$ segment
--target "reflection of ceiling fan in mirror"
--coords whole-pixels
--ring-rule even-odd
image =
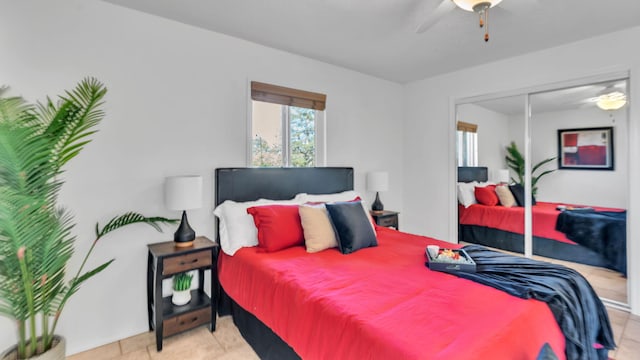
[[[420,33],[424,32],[434,25],[457,6],[460,9],[478,14],[479,18],[479,26],[485,30],[484,40],[487,42],[489,39],[488,18],[489,10],[499,4],[503,0],[423,0],[423,10],[417,22],[416,33]]]

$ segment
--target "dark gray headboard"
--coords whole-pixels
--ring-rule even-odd
[[[219,168],[215,170],[215,206],[227,200],[240,201],[250,201],[262,198],[278,200],[289,199],[300,193],[319,194],[340,192],[354,189],[354,169],[349,167],[320,167],[316,168]]]
[[[458,177],[457,182],[470,182],[474,181],[485,182],[488,180],[488,167],[458,167]]]

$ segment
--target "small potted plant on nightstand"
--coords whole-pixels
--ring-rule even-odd
[[[191,301],[191,295],[190,291],[193,275],[187,272],[186,272],[175,275],[173,278],[173,287],[172,304],[179,306],[184,305]]]

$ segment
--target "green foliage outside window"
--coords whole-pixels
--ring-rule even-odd
[[[311,167],[315,165],[315,110],[306,108],[290,107],[289,115],[290,117],[290,151],[291,155],[290,164],[294,167]]]
[[[272,143],[257,133],[252,140],[252,166],[261,167],[278,167],[282,166],[301,167],[310,167],[315,166],[316,137],[315,122],[315,110],[311,109],[295,107],[288,107],[289,129],[289,151],[290,157],[288,166],[285,163],[281,137],[276,137]]]

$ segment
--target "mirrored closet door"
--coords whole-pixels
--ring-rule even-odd
[[[629,165],[627,79],[613,80],[509,97],[487,98],[459,103],[456,107],[457,134],[456,138],[457,156],[458,239],[462,243],[475,243],[549,262],[560,263],[579,271],[588,279],[600,297],[621,305],[627,304],[626,251]]]
[[[516,253],[525,253],[525,209],[511,193],[518,190],[516,184],[522,181],[516,172],[509,171],[505,158],[508,148],[524,142],[525,95],[470,102],[458,105],[456,114],[457,124],[457,156],[458,176],[457,180],[458,202],[458,238],[461,243],[474,243]],[[517,154],[519,165],[524,169],[524,154]]]
[[[532,94],[530,98],[531,110],[530,127],[531,153],[533,195],[537,202],[533,208],[532,227],[534,239],[534,254],[543,260],[564,264],[582,273],[590,282],[600,297],[622,304],[627,304],[627,280],[626,276],[627,244],[626,210],[628,206],[629,182],[628,109],[625,98],[628,91],[628,79],[616,79],[609,81]]]

